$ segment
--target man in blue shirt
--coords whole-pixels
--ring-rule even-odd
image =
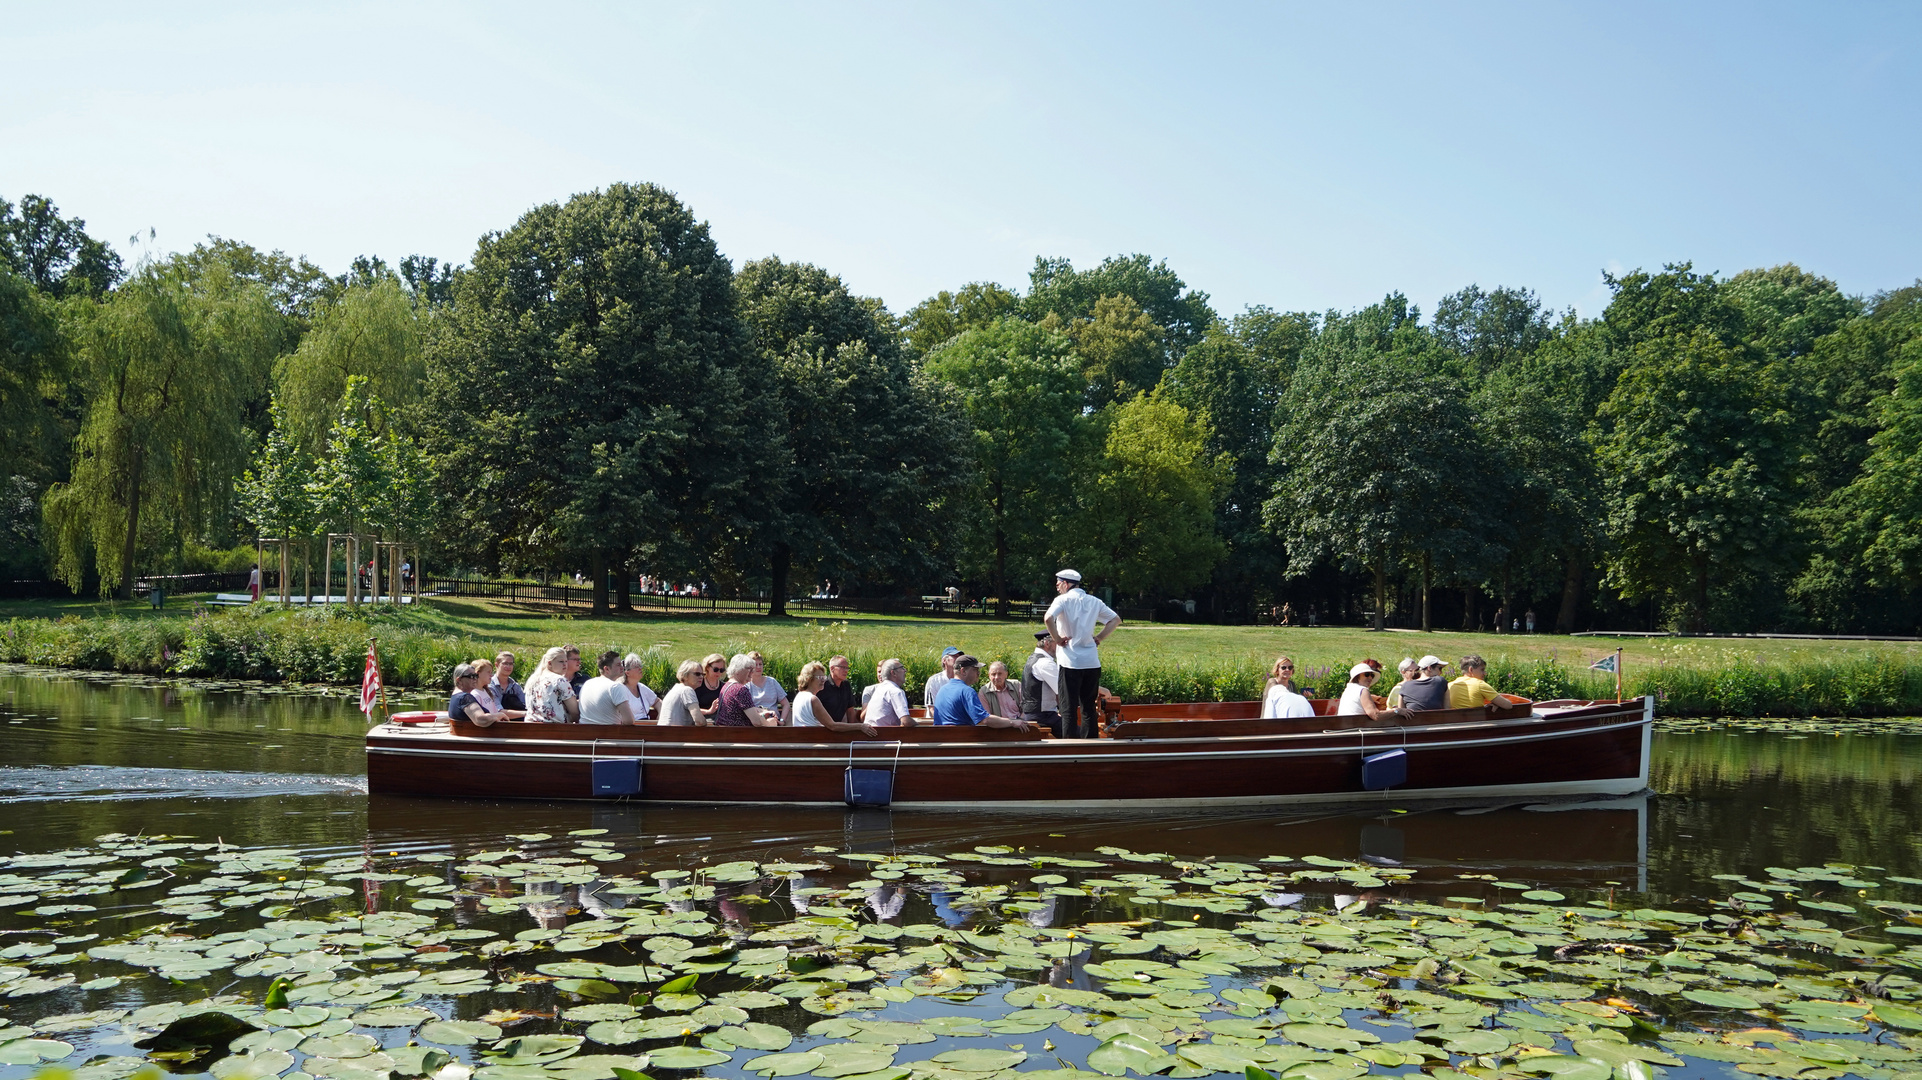
[[[1013,728],[1025,732],[1031,729],[1024,720],[990,714],[976,689],[980,676],[980,661],[971,655],[961,654],[955,658],[954,677],[940,687],[930,710],[931,720],[935,726],[971,726]]]

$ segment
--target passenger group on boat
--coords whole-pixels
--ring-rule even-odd
[[[446,714],[484,727],[503,722],[740,727],[814,727],[875,735],[883,727],[948,726],[1042,730],[1057,738],[1099,737],[1100,647],[1122,622],[1113,609],[1081,588],[1079,572],[1065,568],[1056,576],[1057,594],[1016,683],[1000,660],[987,665],[955,645],[943,649],[941,668],[923,684],[920,716],[908,701],[906,665],[897,657],[878,663],[875,682],[856,695],[849,657],[838,655],[802,666],[791,698],[782,683],[766,673],[765,657],[757,651],[684,660],[663,696],[643,682],[644,657],[609,650],[597,657],[598,676],[586,676],[579,648],[568,644],[547,649],[524,685],[513,679],[517,657],[509,651],[456,666]],[[1500,696],[1486,680],[1486,662],[1476,654],[1462,657],[1459,677],[1447,679],[1447,661],[1431,654],[1399,664],[1400,682],[1383,698],[1372,693],[1383,666],[1371,657],[1354,664],[1332,714],[1402,721],[1415,712],[1480,707]],[[1296,688],[1294,661],[1283,655],[1272,666],[1259,716],[1265,719],[1313,717],[1316,705]]]

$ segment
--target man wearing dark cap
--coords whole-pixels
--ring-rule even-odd
[[[1096,702],[1100,679],[1099,645],[1120,625],[1121,619],[1113,609],[1081,588],[1081,575],[1073,569],[1063,569],[1056,574],[1057,596],[1043,618],[1057,645],[1056,659],[1061,668],[1060,713],[1063,738],[1098,738],[1099,718]]]
[[[1051,631],[1042,630],[1035,633],[1036,647],[1024,663],[1021,674],[1021,706],[1023,719],[1046,727],[1059,738],[1061,731],[1058,704],[1060,669],[1054,657],[1056,648]]]

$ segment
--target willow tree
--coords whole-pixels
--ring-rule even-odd
[[[81,328],[77,381],[85,396],[70,482],[52,486],[44,503],[58,577],[77,591],[90,567],[98,568],[101,589],[129,599],[141,553],[176,547],[226,509],[233,482],[247,464],[246,406],[258,396],[275,346],[276,312],[263,290],[219,272],[190,276],[175,261],[148,266],[98,306]]]
[[[419,315],[413,300],[397,278],[390,274],[342,290],[338,296],[323,304],[311,330],[301,340],[298,348],[278,361],[275,369],[276,397],[301,447],[312,454],[323,444],[350,379],[362,378],[368,392],[393,408],[405,408],[418,400],[425,376]]]

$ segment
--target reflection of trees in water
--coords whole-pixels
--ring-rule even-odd
[[[1770,734],[1662,734],[1652,764],[1652,787],[1665,794],[1652,801],[1650,840],[1651,890],[1679,896],[1727,889],[1710,875],[1731,872],[1766,881],[1766,866],[1818,866],[1826,862],[1879,866],[1893,873],[1913,875],[1922,870],[1922,736],[1816,734],[1804,739]]]

